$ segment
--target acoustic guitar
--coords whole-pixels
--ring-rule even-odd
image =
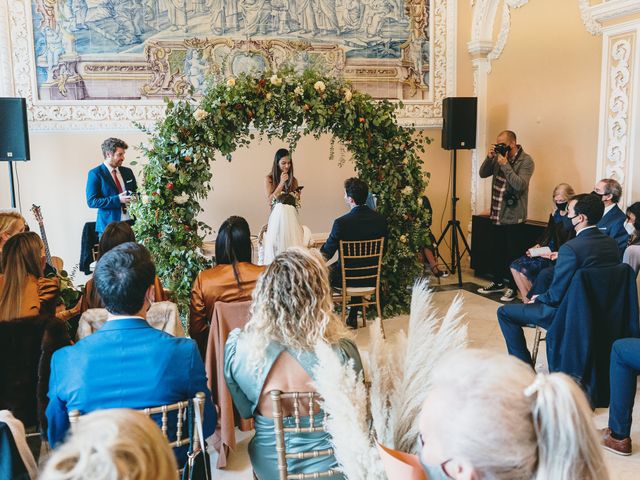
[[[40,232],[43,243],[45,248],[46,262],[53,267],[59,272],[63,270],[63,260],[59,257],[53,256],[51,255],[45,230],[43,217],[41,212],[41,208],[33,204],[30,210],[34,216],[39,225]]]

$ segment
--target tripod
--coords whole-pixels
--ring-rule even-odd
[[[453,148],[452,159],[453,170],[452,177],[452,198],[451,196],[452,208],[451,218],[448,222],[446,227],[439,238],[436,243],[436,247],[439,247],[449,231],[451,235],[451,261],[449,265],[441,255],[438,248],[436,249],[438,257],[442,260],[446,267],[452,275],[457,271],[458,281],[458,287],[462,286],[461,258],[467,252],[471,252],[456,215],[456,204],[459,199],[456,195],[457,169],[457,150]],[[460,252],[458,238],[461,238],[465,248]]]

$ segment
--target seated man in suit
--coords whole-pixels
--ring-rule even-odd
[[[49,441],[53,447],[63,439],[69,427],[68,412],[76,409],[85,414],[95,410],[111,408],[126,408],[139,409],[173,403],[194,397],[197,392],[204,392],[206,397],[203,422],[205,439],[215,431],[216,417],[207,383],[205,369],[195,342],[187,338],[177,338],[151,327],[144,319],[152,299],[156,269],[146,248],[131,241],[113,248],[98,261],[94,275],[94,283],[109,313],[107,321],[101,329],[72,346],[57,350],[52,357],[48,407],[46,411]],[[169,438],[175,437],[175,433],[169,428]]]
[[[368,187],[365,182],[355,177],[346,180],[344,184],[345,190],[345,199],[351,211],[334,221],[331,233],[320,250],[327,259],[331,259],[338,250],[340,240],[346,241],[369,240],[387,236],[387,221],[381,214],[373,210],[366,205],[368,194]],[[342,287],[340,258],[330,269],[330,280],[333,287]],[[358,307],[350,308],[349,316],[347,322],[349,326],[356,327]],[[358,298],[353,298],[354,303],[358,302]]]
[[[100,237],[108,224],[115,221],[122,221],[131,220],[127,211],[127,204],[131,202],[132,196],[137,190],[137,184],[132,170],[122,166],[128,146],[124,141],[116,138],[107,138],[101,146],[104,158],[103,163],[89,171],[86,187],[86,199],[89,207],[98,209],[96,231]]]
[[[598,229],[615,240],[620,251],[620,259],[622,257],[627,245],[629,235],[623,226],[626,219],[626,214],[617,206],[622,194],[622,187],[615,179],[602,179],[596,184],[592,193],[600,197],[604,206],[604,212],[602,218],[597,224]]]
[[[532,365],[532,358],[527,348],[522,326],[537,325],[547,329],[553,320],[556,311],[565,295],[574,275],[578,269],[585,268],[612,266],[620,263],[619,251],[615,240],[601,232],[596,226],[604,211],[604,205],[595,194],[581,194],[574,197],[569,203],[568,215],[576,231],[576,237],[566,243],[560,248],[551,286],[544,294],[532,297],[532,303],[500,306],[497,313],[500,326],[507,345],[508,353]]]

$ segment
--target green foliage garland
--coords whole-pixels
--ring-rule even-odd
[[[426,184],[418,151],[424,152],[424,144],[431,141],[413,128],[399,127],[395,113],[397,106],[388,101],[374,101],[371,96],[353,90],[351,84],[340,78],[328,77],[310,69],[299,74],[289,67],[275,72],[266,72],[257,76],[243,75],[210,85],[203,97],[174,101],[166,100],[166,116],[150,134],[150,145],[142,149],[149,162],[143,168],[143,183],[140,200],[131,209],[136,221],[134,229],[139,240],[149,248],[155,259],[159,275],[165,286],[173,291],[183,314],[188,305],[192,283],[198,272],[210,265],[199,253],[203,238],[212,229],[196,218],[202,210],[199,201],[207,197],[211,179],[210,163],[218,152],[228,157],[239,147],[249,145],[257,134],[284,140],[293,150],[302,135],[313,134],[317,139],[323,134],[331,134],[350,151],[358,174],[377,196],[379,212],[387,218],[389,226],[388,246],[383,265],[382,292],[385,317],[406,311],[410,300],[409,286],[422,271],[414,253],[428,243],[427,214],[422,207],[421,196]]]

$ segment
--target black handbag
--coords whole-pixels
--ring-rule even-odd
[[[184,466],[182,480],[212,480],[211,465],[211,460],[209,455],[206,450],[203,434],[202,420],[199,409],[194,405],[193,400],[189,400],[189,404],[187,410],[188,414],[189,436],[190,441],[187,461]],[[195,413],[195,421],[198,432],[198,446],[194,446],[194,431],[193,427],[194,411]]]

